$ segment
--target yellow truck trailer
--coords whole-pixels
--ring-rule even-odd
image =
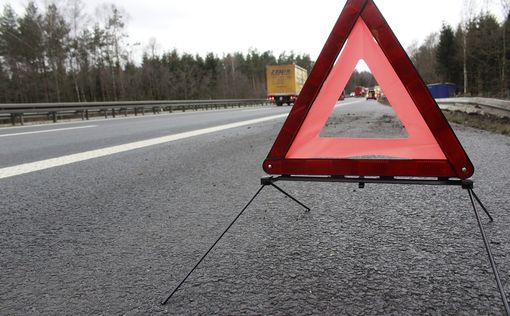
[[[266,65],[266,72],[267,94],[269,102],[275,102],[278,107],[285,103],[289,105],[293,104],[297,98],[308,76],[306,69],[294,64],[287,64],[285,65]]]

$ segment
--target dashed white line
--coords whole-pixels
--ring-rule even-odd
[[[66,128],[52,129],[35,131],[27,132],[14,133],[6,134],[0,134],[0,137],[7,137],[24,135],[46,133],[63,131],[81,129],[97,127],[97,125],[89,125],[87,126],[72,127]]]
[[[125,144],[74,154],[13,166],[0,169],[0,179],[3,179],[33,172],[61,166],[115,154],[142,148],[184,139],[207,134],[234,128],[265,122],[285,117],[289,114],[282,114],[244,121],[186,132]]]

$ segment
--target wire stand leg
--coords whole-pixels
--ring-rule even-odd
[[[222,238],[235,223],[244,212],[259,194],[266,185],[262,185],[251,199],[235,218],[214,243],[201,258],[195,265],[182,281],[177,285],[171,293],[161,304],[165,306],[170,299],[179,289],[182,285],[195,270],[210,252]]]
[[[284,190],[277,186],[272,182],[271,181],[270,185],[277,189],[279,191],[283,194],[291,199],[297,203],[301,206],[306,209],[306,212],[310,212],[311,209],[299,201],[288,193],[284,191]]]
[[[504,305],[505,310],[507,315],[510,316],[510,309],[509,305],[499,274],[491,249],[480,218],[478,211],[475,204],[474,196],[476,197],[472,189],[468,189],[469,196],[470,198],[477,221],[485,246],[489,259],[494,276]]]
[[[472,189],[471,192],[471,193],[481,207],[489,218],[492,223],[494,221],[493,218],[489,212],[481,201]]]

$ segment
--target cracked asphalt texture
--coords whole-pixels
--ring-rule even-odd
[[[280,315],[504,315],[502,304],[466,191],[456,187],[368,185],[363,190],[352,184],[284,183],[278,184],[313,209],[309,213],[274,189],[267,187],[166,306],[159,304],[186,274],[258,189],[260,177],[264,175],[261,166],[283,122],[278,120],[128,152],[7,179],[0,180],[0,196],[2,207],[0,214],[0,315],[159,315],[261,314]],[[454,124],[456,133],[475,165],[475,190],[495,218],[493,224],[481,213],[507,294],[510,293],[510,138]],[[389,108],[371,104],[372,114],[365,113],[366,102],[358,107],[338,108],[335,116],[361,111],[366,120],[388,120]],[[379,124],[360,124],[360,120],[342,121],[341,126],[333,120],[331,126],[362,134],[362,130],[393,133]],[[394,128],[397,124],[381,124]]]

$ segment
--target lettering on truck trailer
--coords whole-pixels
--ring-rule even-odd
[[[274,69],[276,70],[272,70],[272,75],[290,75],[290,69]]]

